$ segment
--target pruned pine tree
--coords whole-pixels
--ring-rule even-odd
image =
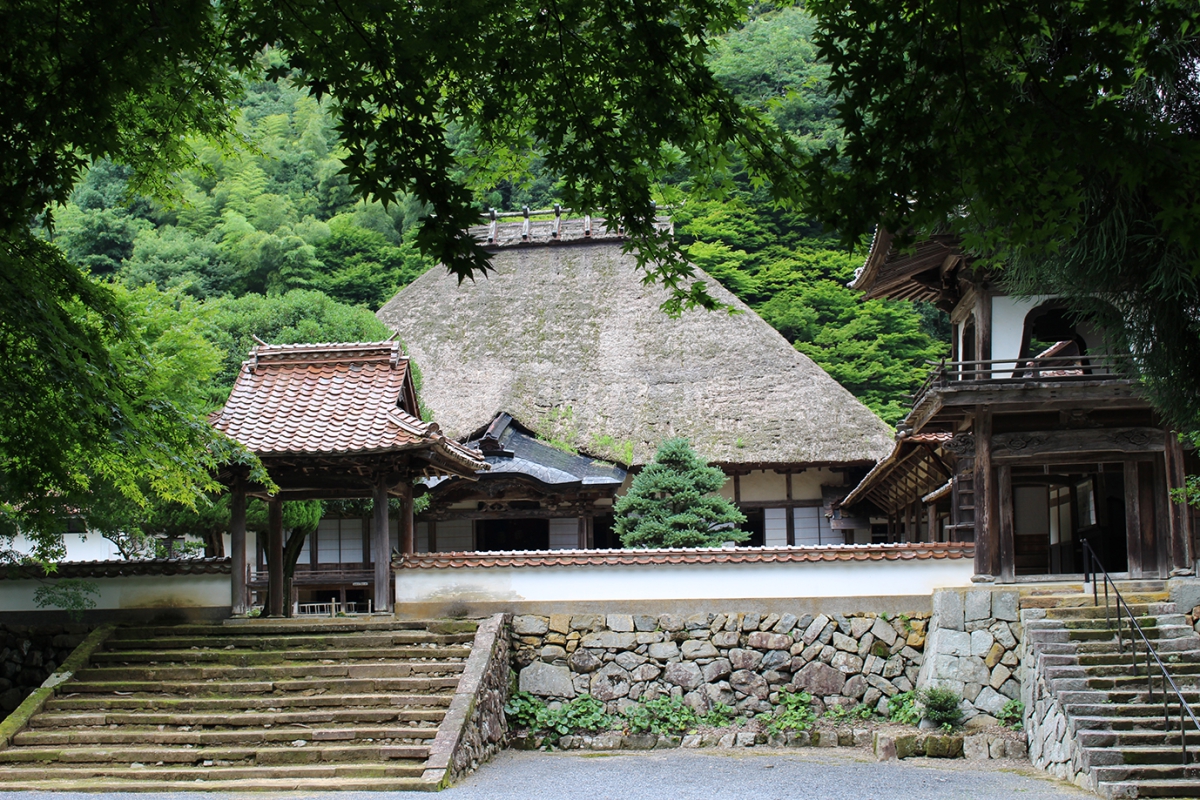
[[[672,438],[661,443],[653,461],[635,477],[627,494],[616,502],[616,530],[625,548],[684,547],[714,547],[728,541],[745,542],[750,536],[737,527],[747,519],[732,503],[716,493],[727,479],[720,469],[706,465],[694,452],[685,438]]]

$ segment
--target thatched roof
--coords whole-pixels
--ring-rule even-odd
[[[893,436],[887,425],[735,297],[702,273],[714,297],[743,313],[692,311],[672,320],[658,308],[669,294],[660,286],[643,286],[633,255],[623,254],[620,240],[556,242],[534,235],[523,242],[519,236],[496,236],[514,245],[493,245],[493,274],[461,285],[442,269],[431,270],[399,293],[377,313],[380,320],[398,332],[425,376],[422,400],[449,435],[460,438],[476,434],[503,411],[540,436],[622,464],[646,463],[664,438],[684,435],[709,462],[733,465],[775,465],[872,463],[890,453]],[[486,241],[486,226],[478,234]]]

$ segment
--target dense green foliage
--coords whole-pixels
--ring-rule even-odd
[[[1138,371],[1157,406],[1183,430],[1200,428],[1200,148],[1200,6],[1191,0],[1080,2],[1061,0],[933,0],[910,6],[869,0],[810,0],[805,6],[816,17],[819,51],[828,64],[842,138],[804,168],[807,200],[820,219],[851,239],[866,234],[879,218],[893,232],[960,234],[967,250],[1019,292],[1064,295],[1075,310],[1098,322],[1117,346],[1129,348],[1139,357],[1130,366]]]
[[[715,547],[727,541],[745,542],[750,536],[736,527],[745,522],[745,517],[732,502],[716,494],[727,478],[719,468],[709,467],[693,451],[686,439],[675,438],[664,441],[658,448],[654,460],[635,476],[627,493],[618,499],[615,505],[615,528],[624,548],[682,547]]]

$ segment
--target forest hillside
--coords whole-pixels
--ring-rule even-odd
[[[94,165],[66,205],[55,210],[51,238],[74,261],[87,267],[92,275],[146,293],[152,287],[188,303],[189,312],[204,321],[204,336],[219,352],[221,364],[205,392],[210,403],[219,405],[254,334],[279,343],[321,338],[362,339],[385,335],[371,314],[399,289],[434,265],[416,250],[412,235],[423,208],[404,198],[389,207],[357,198],[342,171],[343,151],[328,106],[283,81],[249,84],[240,105],[239,142],[225,147],[198,142],[198,166],[176,177],[177,200],[169,204],[128,194],[126,170],[105,161]],[[926,360],[944,356],[947,331],[942,312],[909,303],[861,299],[846,286],[865,253],[844,251],[802,216],[776,211],[736,163],[728,165],[723,200],[679,204],[690,184],[686,173],[662,188],[662,202],[672,204],[677,233],[695,263],[756,310],[763,319],[893,425],[905,414],[906,396],[923,380]],[[713,55],[714,72],[744,103],[763,109],[804,146],[814,146],[836,135],[821,68],[810,42],[812,23],[801,9],[788,8],[756,14],[740,29],[721,40]],[[555,179],[534,155],[519,178],[476,187],[479,206],[510,210],[550,207],[557,199]],[[466,155],[474,145],[469,132],[457,132],[455,146]]]

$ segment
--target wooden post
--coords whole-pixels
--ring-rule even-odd
[[[379,476],[373,488],[373,532],[372,547],[374,559],[374,594],[373,611],[385,613],[392,610],[391,574],[390,561],[391,555],[388,498],[388,482],[386,476]]]
[[[399,521],[399,548],[402,555],[410,555],[415,553],[415,544],[413,510],[413,486],[407,482],[398,487],[398,492],[402,505]]]
[[[978,406],[975,413],[974,436],[975,441],[974,482],[975,524],[975,572],[977,576],[995,576],[998,572],[997,548],[992,499],[995,480],[992,471],[992,412],[989,406]]]
[[[1128,459],[1124,464],[1124,484],[1125,518],[1128,568],[1129,577],[1134,578],[1143,578],[1143,559],[1141,529],[1140,486],[1138,463]]]
[[[1014,512],[1012,482],[1012,468],[1008,465],[997,466],[998,509],[999,523],[999,545],[1000,577],[1003,582],[1013,582],[1015,575],[1015,553]]]
[[[1167,520],[1169,528],[1170,556],[1170,574],[1194,574],[1193,556],[1191,552],[1191,536],[1189,511],[1185,502],[1175,500],[1168,494]],[[1165,434],[1165,470],[1166,488],[1169,493],[1184,489],[1186,484],[1183,448],[1177,434],[1168,430]]]
[[[576,547],[579,549],[586,549],[587,545],[586,544],[587,534],[585,517],[581,515],[577,521],[577,542]]]
[[[232,490],[230,499],[231,515],[230,527],[231,539],[231,610],[233,615],[244,615],[248,612],[247,593],[246,513],[246,493],[240,478]]]
[[[1154,463],[1143,461],[1137,462],[1139,479],[1138,486],[1140,515],[1139,520],[1142,544],[1142,569],[1144,577],[1166,577],[1160,572],[1159,544],[1156,521],[1156,487]],[[1165,479],[1162,486],[1165,494]]]
[[[427,552],[438,552],[437,543],[437,524],[436,520],[430,520],[427,524],[428,533],[427,534]]]
[[[793,501],[793,476],[791,472],[785,473],[787,506],[785,511],[786,515],[786,541],[787,545],[791,546],[795,545],[795,525]]]
[[[980,363],[992,359],[992,293],[983,283],[977,287],[975,315],[976,319],[976,358]],[[992,377],[990,373],[981,373],[978,377],[982,379]],[[980,369],[984,368],[981,363]]]
[[[282,617],[284,613],[284,579],[283,558],[284,546],[283,537],[282,500],[276,495],[268,500],[268,544],[269,548],[268,567],[270,589],[269,596],[269,617]]]
[[[938,517],[935,502],[927,504],[925,508],[926,512],[927,535],[929,543],[935,543],[939,541],[938,530]]]

